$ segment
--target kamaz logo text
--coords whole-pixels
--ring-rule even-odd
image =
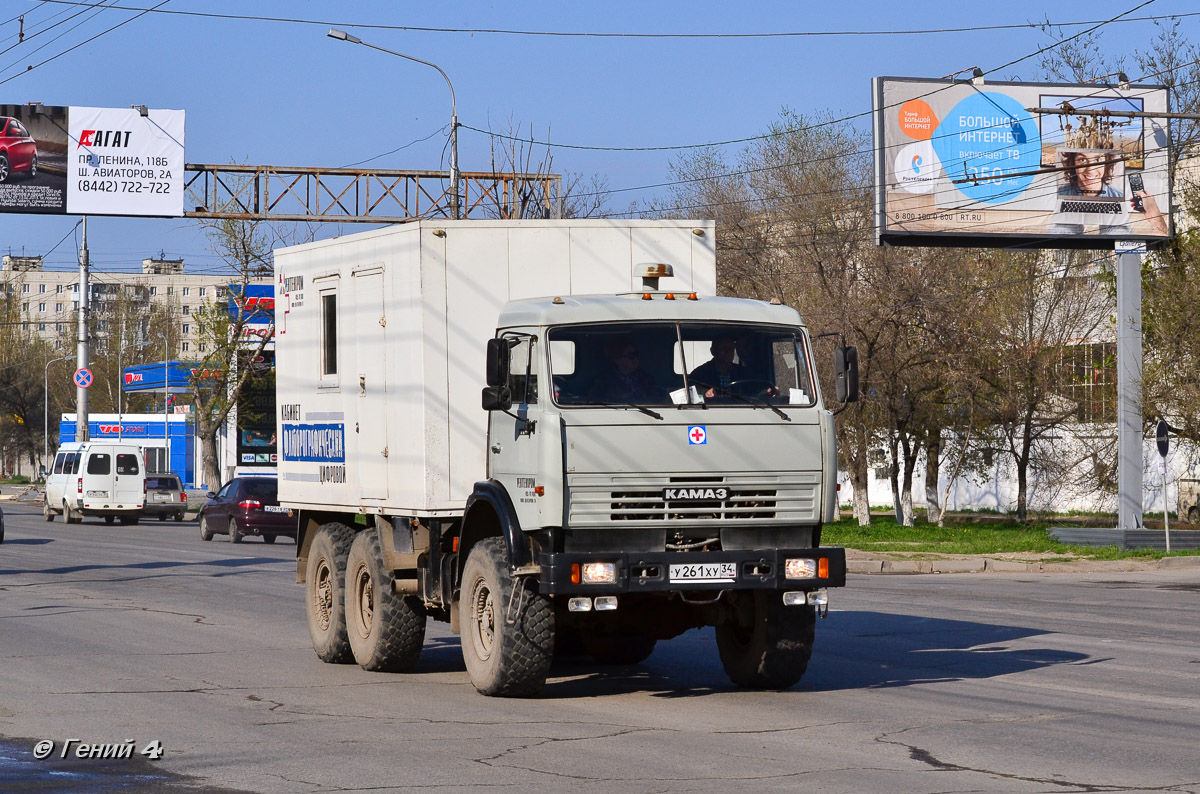
[[[664,488],[663,493],[663,499],[667,501],[696,500],[714,500],[723,501],[729,498],[729,489],[725,487],[717,487],[715,488]]]
[[[128,148],[131,135],[131,131],[111,130],[83,130],[80,135],[77,148],[86,146],[91,147],[107,147]]]

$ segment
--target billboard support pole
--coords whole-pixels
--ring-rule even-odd
[[[1116,258],[1117,278],[1117,371],[1118,471],[1118,529],[1139,529],[1143,527],[1143,435],[1141,383],[1142,379],[1142,325],[1141,254],[1137,252],[1122,252],[1119,244]]]
[[[79,297],[76,370],[87,369],[89,365],[89,324],[88,320],[90,291],[89,282],[89,253],[87,243],[87,215],[82,218],[82,234],[79,255]],[[89,441],[88,388],[77,385],[76,441]]]

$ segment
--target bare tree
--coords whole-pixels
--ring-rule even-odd
[[[268,374],[254,365],[273,336],[274,322],[266,308],[246,299],[247,288],[255,279],[271,272],[272,234],[263,222],[225,219],[204,223],[214,251],[232,268],[228,292],[204,304],[192,316],[197,330],[198,350],[204,350],[190,373],[189,386],[193,417],[201,444],[201,463],[204,481],[213,485],[222,481],[217,448],[218,437],[249,385]]]
[[[975,365],[989,386],[981,397],[981,408],[992,431],[997,448],[1012,459],[1017,473],[1017,518],[1024,521],[1028,516],[1030,468],[1040,460],[1047,463],[1056,459],[1042,444],[1075,421],[1079,406],[1065,395],[1058,361],[1064,349],[1099,338],[1108,328],[1112,296],[1093,272],[1088,254],[1073,253],[1060,256],[1057,262],[1036,253],[1013,253],[998,251],[987,254],[996,279],[975,350],[979,356]]]
[[[494,185],[492,199],[498,218],[583,218],[601,216],[609,194],[606,179],[597,174],[585,179],[582,174],[570,172],[554,175],[554,158],[547,129],[545,144],[538,144],[530,124],[528,141],[522,136],[521,125],[510,120],[503,131],[491,135],[491,166],[493,173],[524,174],[528,177],[508,183],[509,195],[504,195],[501,182]],[[555,186],[559,187],[561,193],[555,193]]]

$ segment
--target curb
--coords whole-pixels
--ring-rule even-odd
[[[1041,563],[1030,563],[984,558],[970,559],[928,560],[886,560],[860,559],[847,561],[847,569],[848,573],[904,575],[950,573],[1019,573],[1042,572],[1044,569]],[[1200,566],[1200,558],[1196,558],[1196,566]]]
[[[1192,556],[1187,557],[1164,557],[1158,561],[1157,566],[1160,569],[1197,568],[1200,568],[1200,557]]]
[[[847,572],[852,574],[891,575],[908,575],[950,573],[1045,573],[1048,569],[1040,562],[1025,562],[987,558],[928,560],[891,560],[861,559],[847,560]],[[1200,556],[1166,557],[1157,561],[1156,569],[1163,570],[1200,569]],[[1049,572],[1056,572],[1054,568],[1050,568]]]

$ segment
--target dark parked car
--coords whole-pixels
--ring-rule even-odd
[[[199,521],[201,538],[205,541],[211,540],[214,534],[229,534],[231,542],[239,543],[245,535],[260,535],[265,543],[274,543],[276,536],[297,537],[297,517],[278,504],[276,479],[267,477],[234,477],[217,492],[208,492],[209,501],[201,508]]]
[[[25,127],[15,118],[0,116],[0,182],[5,182],[16,172],[24,172],[31,178],[35,177],[37,172],[37,145]]]
[[[173,474],[149,473],[146,476],[144,505],[141,516],[157,516],[162,522],[171,516],[178,522],[183,521],[187,508],[187,497],[179,477]]]

